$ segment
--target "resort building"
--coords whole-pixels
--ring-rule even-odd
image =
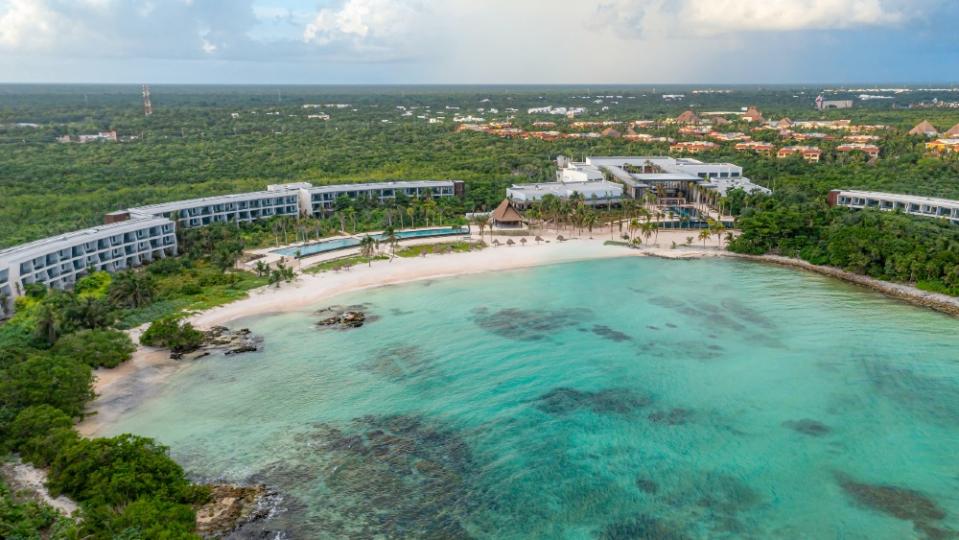
[[[939,135],[938,130],[930,123],[926,120],[924,120],[911,129],[908,133],[909,135],[930,137],[935,137]]]
[[[959,138],[941,138],[943,139],[938,139],[932,142],[926,143],[926,149],[930,151],[941,155],[947,153],[959,153]]]
[[[534,184],[515,184],[507,189],[507,198],[517,208],[524,209],[535,203],[540,201],[547,195],[552,195],[564,201],[576,194],[582,195],[584,203],[589,206],[604,206],[614,204],[619,204],[623,196],[623,185],[605,180],[592,180],[590,181],[554,182]]]
[[[518,210],[514,207],[509,198],[502,201],[494,211],[490,214],[490,225],[494,227],[505,228],[518,228],[523,226],[523,217]]]
[[[747,142],[743,142],[735,144],[735,150],[740,151],[750,151],[759,154],[770,155],[775,151],[775,147],[772,143],[752,141]]]
[[[955,125],[946,132],[945,131],[944,135],[946,138],[959,138],[959,123]]]
[[[288,189],[283,186],[274,186],[274,190],[217,196],[150,205],[107,214],[106,223],[115,222],[131,217],[155,216],[175,220],[179,226],[186,228],[200,227],[217,223],[234,223],[247,222],[277,216],[296,216],[300,214],[299,199],[299,191],[295,189]]]
[[[953,200],[889,193],[848,190],[832,190],[828,196],[829,206],[843,206],[856,209],[869,208],[887,211],[900,211],[907,214],[918,216],[946,219],[955,224],[959,224],[959,201]]]
[[[750,106],[747,110],[743,116],[743,119],[749,122],[761,123],[766,122],[760,111],[754,106]]]
[[[69,289],[78,279],[92,270],[114,272],[142,265],[153,260],[176,254],[177,246],[174,223],[165,217],[138,217],[124,221],[81,230],[17,246],[0,251],[0,318],[12,313],[12,302],[14,298],[23,294],[25,286],[34,283],[57,289]]]
[[[376,200],[382,202],[394,199],[399,195],[413,199],[426,197],[437,198],[460,196],[464,195],[464,182],[449,180],[436,181],[426,180],[422,181],[404,181],[314,186],[307,184],[299,188],[300,204],[305,215],[319,215],[336,210],[336,202],[339,197],[346,197],[354,201],[359,199]]]
[[[875,159],[879,157],[880,149],[878,146],[871,144],[855,142],[850,143],[845,143],[837,146],[836,151],[840,153],[863,152],[871,159]]]
[[[742,167],[729,163],[707,163],[691,158],[676,158],[665,156],[635,156],[631,157],[616,156],[612,157],[587,157],[585,161],[569,163],[562,159],[558,159],[560,179],[566,169],[572,169],[589,174],[591,178],[600,175],[622,185],[624,196],[635,199],[642,199],[648,193],[655,193],[657,198],[670,199],[676,202],[691,200],[697,192],[697,187],[716,190],[725,193],[726,189],[738,187],[750,192],[758,191],[767,192],[766,188],[756,185],[742,175]]]
[[[689,153],[695,154],[707,151],[719,149],[719,145],[715,143],[706,141],[691,141],[687,142],[679,142],[670,146],[670,152]]]
[[[819,163],[821,156],[821,151],[818,147],[810,146],[787,146],[779,149],[777,156],[780,159],[784,159],[796,154],[800,154],[805,161],[812,163]]]
[[[732,132],[726,133],[713,131],[708,134],[708,137],[718,142],[726,142],[749,141],[751,137],[741,132]]]

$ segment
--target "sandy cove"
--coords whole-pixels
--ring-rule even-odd
[[[334,296],[359,290],[423,280],[519,269],[558,263],[636,256],[651,256],[679,259],[728,256],[811,271],[863,286],[907,302],[959,316],[959,299],[923,291],[911,286],[886,282],[828,267],[816,266],[801,260],[775,256],[744,256],[720,250],[715,236],[704,245],[700,242],[684,245],[693,231],[661,231],[656,245],[634,249],[623,246],[605,245],[610,236],[597,229],[591,237],[576,238],[574,232],[559,231],[570,240],[562,242],[556,241],[556,233],[539,233],[547,242],[538,244],[530,239],[527,245],[501,246],[463,253],[374,261],[371,266],[358,265],[349,270],[299,275],[295,282],[277,287],[266,287],[252,291],[247,298],[193,315],[188,319],[198,328],[205,329],[219,325],[226,325],[239,318],[292,311],[313,307]],[[83,436],[97,436],[126,412],[161,391],[165,380],[190,363],[170,359],[168,351],[140,346],[129,361],[116,368],[96,370],[95,392],[99,396],[90,405],[88,416],[76,427]],[[129,332],[136,344],[143,327]],[[502,244],[516,237],[496,236]],[[488,244],[491,240],[488,234],[483,237]]]

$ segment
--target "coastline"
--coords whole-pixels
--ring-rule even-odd
[[[817,266],[799,259],[770,255],[755,256],[738,254],[720,249],[715,240],[708,241],[710,248],[695,244],[674,248],[658,246],[684,243],[689,231],[661,231],[658,245],[634,249],[623,246],[608,245],[600,230],[591,238],[574,238],[558,243],[555,233],[539,233],[549,243],[492,247],[470,252],[376,261],[371,265],[358,265],[349,270],[316,274],[301,274],[295,282],[278,287],[265,287],[252,291],[247,298],[192,315],[187,320],[200,329],[227,325],[241,318],[307,309],[337,295],[380,287],[420,281],[581,261],[641,256],[675,259],[697,259],[713,257],[727,257],[806,270],[858,285],[914,305],[933,309],[954,316],[959,316],[959,299],[923,291],[908,285],[887,282],[829,267]],[[94,389],[98,397],[89,404],[89,414],[77,426],[78,433],[86,437],[98,436],[123,414],[159,392],[169,377],[191,364],[171,359],[167,350],[139,346],[131,359],[117,368],[96,370]],[[129,331],[135,344],[143,327]]]
[[[904,302],[917,306],[935,310],[948,315],[959,317],[959,298],[937,293],[923,291],[912,285],[885,281],[870,277],[846,271],[835,267],[816,265],[800,259],[774,255],[749,255],[726,252],[725,255],[730,257],[798,269],[812,272],[864,287]]]

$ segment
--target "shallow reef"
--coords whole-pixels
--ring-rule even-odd
[[[627,334],[611,328],[609,326],[601,325],[594,325],[591,330],[592,333],[604,339],[615,342],[622,342],[632,340],[632,337]]]
[[[827,435],[832,432],[830,427],[822,423],[811,419],[802,419],[798,420],[783,421],[782,426],[802,434],[815,437],[819,437]]]
[[[607,525],[607,526],[595,536],[601,540],[688,540],[693,538],[676,526],[658,518],[644,514],[632,518]]]
[[[474,469],[471,449],[455,431],[439,423],[416,416],[391,415],[387,416],[366,416],[355,419],[344,426],[322,423],[312,424],[311,429],[294,437],[298,460],[278,459],[259,473],[258,478],[269,481],[285,494],[290,494],[294,500],[282,514],[267,522],[253,525],[244,532],[249,537],[271,531],[294,530],[296,537],[357,538],[470,538],[463,525],[474,507],[469,487],[469,476]],[[309,506],[295,500],[310,500]]]
[[[415,379],[431,379],[441,375],[435,358],[422,348],[415,345],[396,343],[374,352],[360,367],[365,370],[385,377],[394,382],[403,382]]]
[[[935,540],[959,537],[958,532],[940,528],[938,523],[947,516],[946,512],[930,497],[916,490],[893,485],[864,483],[856,480],[847,473],[835,472],[835,479],[849,498],[859,506],[877,511],[899,519],[912,522],[916,530],[931,540]]]
[[[576,324],[592,314],[591,310],[583,308],[563,309],[543,309],[539,310],[533,309],[508,308],[492,311],[484,307],[473,309],[472,319],[479,327],[489,332],[504,338],[522,341],[532,341],[542,339],[560,330]]]
[[[536,401],[536,407],[544,412],[555,415],[569,414],[579,410],[587,410],[599,414],[613,414],[628,415],[651,404],[653,400],[648,396],[639,394],[632,390],[623,388],[614,388],[595,391],[582,391],[566,387],[560,387],[552,390],[540,396]]]

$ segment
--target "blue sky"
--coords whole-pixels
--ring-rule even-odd
[[[952,0],[0,0],[0,82],[302,83],[307,84],[373,83],[748,83],[959,82],[959,2]]]

